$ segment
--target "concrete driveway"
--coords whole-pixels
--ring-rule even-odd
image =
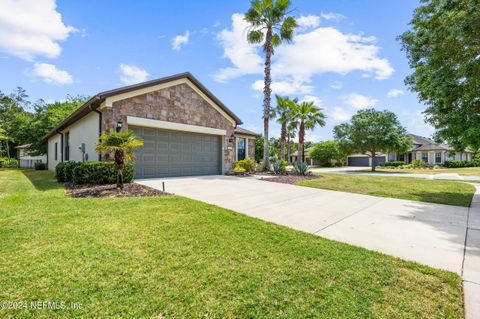
[[[467,224],[468,208],[395,199],[317,189],[264,181],[251,177],[206,176],[201,177],[175,178],[140,180],[137,183],[160,189],[165,181],[166,191],[213,204],[251,216],[302,231],[362,247],[460,274],[462,270]]]

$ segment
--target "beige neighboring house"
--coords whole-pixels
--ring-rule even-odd
[[[427,164],[434,165],[443,165],[445,161],[452,160],[473,161],[473,152],[469,150],[465,150],[462,152],[457,152],[452,148],[447,145],[435,143],[432,139],[412,134],[408,134],[412,139],[412,147],[407,153],[401,154],[393,153],[383,154],[379,154],[375,159],[377,165],[387,162],[396,161],[402,161],[408,164],[415,160],[415,159],[422,160]],[[371,166],[372,159],[369,156],[360,154],[356,154],[347,157],[347,166]]]
[[[44,138],[48,144],[48,169],[53,170],[58,163],[65,161],[96,161],[107,159],[95,151],[99,136],[110,130],[132,130],[144,140],[144,146],[135,150],[135,178],[146,178],[197,175],[212,175],[223,174],[232,169],[233,163],[246,157],[254,158],[255,150],[255,139],[258,134],[239,127],[243,122],[190,73],[183,73],[159,79],[98,93],[52,130]]]
[[[19,163],[19,167],[22,168],[33,168],[35,164],[36,163],[40,162],[47,163],[47,155],[43,154],[44,155],[32,156],[29,153],[29,149],[31,146],[31,144],[24,144],[26,145],[21,145],[14,147],[17,151],[17,156]]]

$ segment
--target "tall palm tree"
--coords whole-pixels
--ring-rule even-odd
[[[297,163],[303,162],[303,147],[305,135],[305,130],[313,130],[317,125],[323,127],[325,124],[325,115],[321,112],[322,109],[316,106],[314,102],[309,102],[305,101],[300,103],[295,104],[291,115],[291,119],[297,122],[299,126],[298,139],[299,137],[298,146],[298,150]]]
[[[133,149],[137,147],[143,146],[144,143],[142,139],[134,135],[134,131],[127,131],[118,133],[112,130],[111,131],[100,136],[99,141],[96,147],[96,151],[99,152],[113,153],[114,155],[115,168],[117,172],[117,187],[123,190],[123,170],[126,162],[133,160]]]
[[[254,44],[259,44],[263,43],[263,49],[265,53],[264,84],[263,114],[264,126],[264,148],[263,155],[264,169],[268,170],[270,166],[269,163],[268,147],[269,135],[268,136],[271,95],[271,58],[274,53],[274,48],[284,42],[290,42],[293,37],[294,29],[298,26],[294,17],[288,15],[288,10],[290,6],[290,0],[251,0],[251,7],[246,13],[244,19],[251,25],[247,37],[248,42]]]
[[[290,113],[292,109],[292,103],[295,103],[296,100],[291,101],[288,97],[282,97],[278,95],[275,95],[277,103],[277,106],[273,110],[272,114],[272,118],[277,118],[277,122],[281,125],[280,151],[280,158],[285,160],[285,155],[287,130],[287,126]]]

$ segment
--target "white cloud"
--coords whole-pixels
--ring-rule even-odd
[[[339,90],[342,88],[343,88],[343,83],[339,81],[335,81],[331,83],[330,86],[332,89]]]
[[[319,98],[317,96],[309,95],[305,95],[301,101],[299,102],[312,102],[318,107],[323,107],[323,101]]]
[[[378,100],[376,99],[370,98],[363,95],[354,93],[349,95],[344,98],[344,102],[348,105],[356,109],[370,108],[375,106],[377,104]]]
[[[187,30],[184,35],[179,35],[175,36],[172,40],[172,49],[178,51],[180,50],[182,46],[189,43],[190,32],[191,31]]]
[[[63,23],[61,14],[56,9],[56,5],[55,0],[2,0],[0,3],[0,50],[12,55],[28,60],[32,60],[36,56],[42,56],[50,58],[54,58],[59,56],[62,49],[58,42],[66,40],[70,34],[76,30],[76,29]]]
[[[124,84],[129,85],[130,85],[146,81],[149,75],[147,71],[138,67],[134,65],[120,64],[120,71],[122,75],[121,75],[120,79]]]
[[[405,94],[402,90],[396,89],[391,89],[387,94],[388,97],[397,97]]]
[[[272,82],[271,87],[272,92],[275,94],[287,95],[294,94],[307,94],[313,92],[313,86],[309,85],[302,81],[297,81],[284,80],[280,81],[276,81]],[[263,92],[264,86],[264,80],[257,80],[252,84],[252,88],[257,91]]]
[[[246,41],[246,31],[248,28],[248,24],[244,19],[244,14],[232,14],[232,29],[224,29],[219,33],[217,34],[217,38],[224,50],[223,57],[229,59],[233,66],[220,69],[215,75],[215,79],[219,82],[224,82],[237,77],[249,74],[258,74],[262,72],[262,68],[263,60],[257,52],[257,47],[250,44]]]
[[[352,116],[352,114],[343,108],[341,107],[334,107],[330,113],[329,112],[329,117],[337,121],[349,121]]]
[[[305,16],[301,16],[296,19],[298,26],[300,29],[301,30],[306,30],[311,28],[315,28],[319,26],[320,24],[320,17],[318,16],[312,15],[309,15]]]
[[[292,43],[279,45],[273,58],[272,69],[273,80],[277,82],[300,83],[309,83],[314,75],[331,72],[342,74],[358,71],[369,74],[373,73],[376,79],[382,80],[390,77],[394,70],[387,59],[379,57],[380,48],[376,44],[376,37],[351,34],[345,34],[332,27],[319,27],[308,32],[297,34]],[[232,19],[232,28],[223,30],[216,36],[224,50],[224,57],[230,60],[233,66],[220,69],[215,75],[215,79],[220,82],[225,82],[233,78],[245,75],[263,73],[263,58],[259,53],[261,47],[248,44],[246,37],[248,26],[241,14],[233,14]],[[317,23],[306,20],[315,20],[305,18],[304,24],[310,25]],[[331,14],[328,18],[334,18]]]
[[[425,122],[425,117],[423,113],[423,110],[417,110],[411,113],[410,114],[410,121],[408,126],[412,131],[417,132],[421,135],[425,136],[432,135],[435,131],[435,129],[429,124]]]
[[[335,13],[321,13],[321,18],[325,20],[335,20],[337,21],[345,18],[345,16],[341,14]]]
[[[365,72],[374,73],[376,78],[380,80],[388,78],[394,71],[387,60],[378,57],[379,47],[374,44],[375,38],[349,34],[344,34],[335,28],[329,27],[324,28],[318,28],[310,32],[297,35],[294,39],[294,43],[284,45],[278,48],[275,57],[275,62],[273,70],[276,75],[285,76],[300,77],[308,79],[316,74],[331,72],[345,74],[358,70]]]
[[[41,78],[43,82],[51,84],[60,85],[70,84],[73,83],[73,78],[67,71],[59,69],[53,64],[41,63],[35,63],[32,72],[31,70],[31,75],[37,77]]]

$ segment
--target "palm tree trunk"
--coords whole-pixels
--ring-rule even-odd
[[[270,167],[269,162],[269,116],[270,112],[271,90],[271,66],[272,44],[272,29],[273,28],[269,27],[266,34],[266,44],[265,42],[266,49],[266,53],[264,73],[264,99],[263,103],[264,113],[264,149],[263,154],[264,166],[264,170],[269,170]]]
[[[301,163],[302,162],[303,154],[303,147],[305,130],[305,126],[304,121],[301,121],[299,129],[299,139],[298,148],[297,159],[297,163]]]
[[[281,141],[280,152],[280,156],[282,160],[285,160],[285,155],[286,137],[286,122],[284,121],[282,122],[281,131]]]
[[[290,136],[288,136],[287,139],[287,161],[290,162],[290,153],[291,145]]]

